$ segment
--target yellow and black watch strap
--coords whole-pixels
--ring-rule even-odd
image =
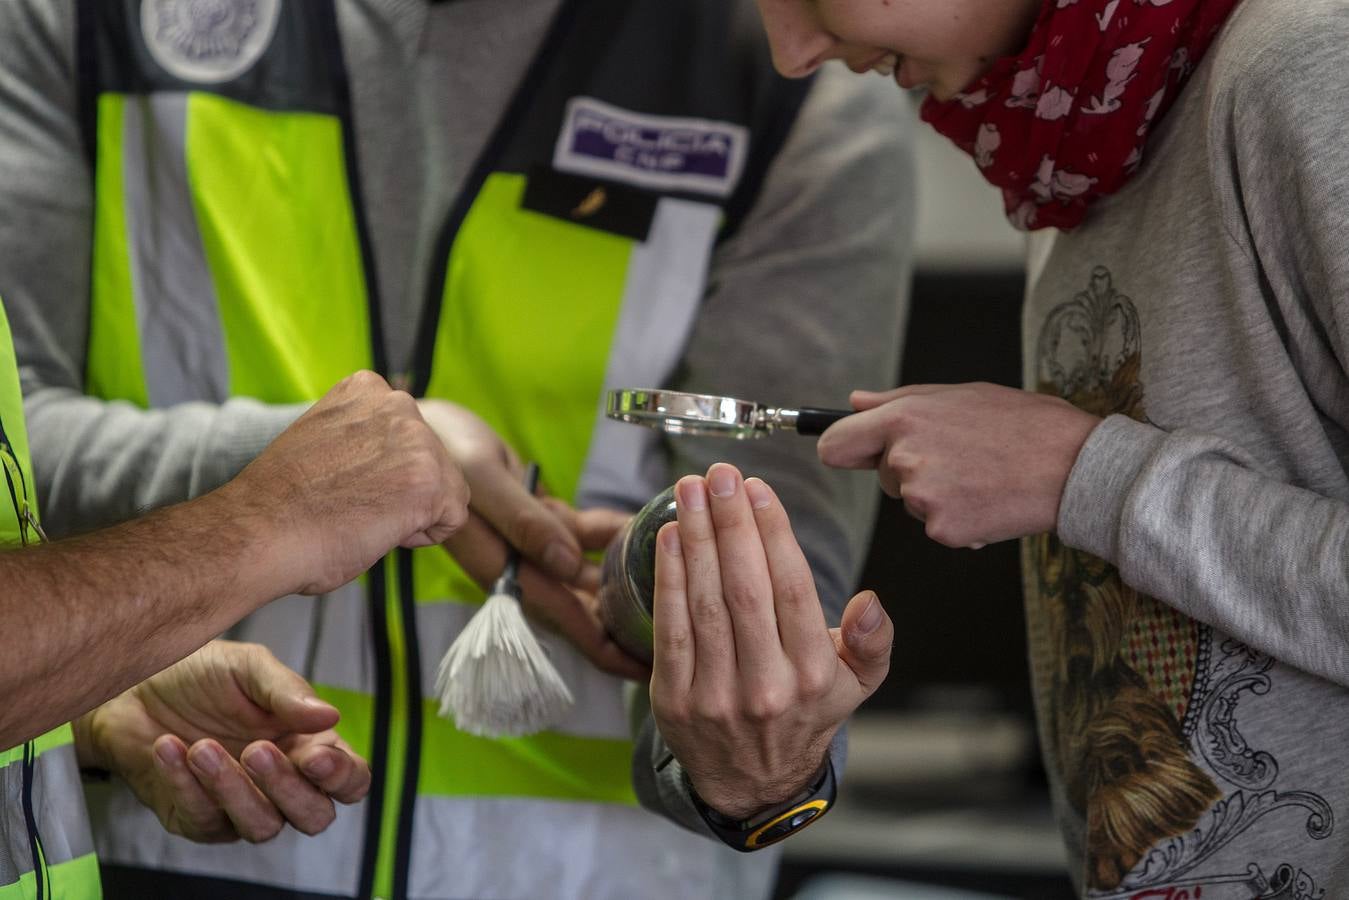
[[[836,781],[832,761],[827,758],[820,771],[807,788],[787,801],[757,814],[749,819],[735,819],[722,815],[707,805],[689,784],[689,790],[695,807],[706,824],[724,843],[742,852],[751,852],[776,844],[816,821],[833,806],[836,796]]]

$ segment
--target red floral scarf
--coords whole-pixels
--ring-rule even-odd
[[[1140,167],[1150,128],[1162,118],[1239,0],[1046,0],[1024,52],[998,61],[986,75],[949,101],[926,100],[921,117],[971,155],[987,180],[1002,189],[1009,220],[1022,230],[1055,227],[1069,230],[1081,222],[1094,200],[1118,191]]]

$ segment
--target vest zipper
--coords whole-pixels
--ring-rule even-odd
[[[367,803],[366,837],[359,885],[360,897],[374,897],[376,890],[391,892],[382,900],[405,900],[409,883],[413,825],[419,776],[423,709],[418,631],[416,627],[411,550],[399,549],[368,575],[372,589],[371,625],[375,648],[377,680],[372,760],[372,787]],[[410,372],[399,375],[415,398],[424,396],[429,381],[444,284],[452,244],[475,199],[515,131],[578,14],[581,0],[564,0],[530,68],[461,191],[438,238],[419,327]],[[335,15],[325,18],[330,24],[335,67],[342,81],[338,88],[349,189],[365,267],[373,359],[379,372],[387,377],[374,259],[364,214],[352,109]],[[395,735],[403,739],[402,765],[395,769],[389,765],[396,748]],[[386,578],[393,582],[395,596],[388,597]],[[397,563],[392,579],[386,567],[391,559]],[[403,714],[395,721],[392,712],[396,704]],[[391,837],[393,846],[386,846],[385,836]]]
[[[32,796],[35,778],[36,748],[33,741],[29,741],[24,744],[22,768],[22,806],[29,838],[30,851],[35,879],[35,897],[39,900],[50,900],[50,879],[40,834],[37,825]]]
[[[409,758],[415,762],[416,754],[407,749],[401,766],[390,766],[396,752],[394,702],[405,699],[407,672],[399,645],[406,647],[415,637],[415,631],[409,636],[405,622],[394,621],[395,632],[390,631],[390,610],[397,609],[398,597],[388,597],[389,567],[396,557],[392,554],[378,562],[367,574],[371,636],[375,662],[374,716],[371,755],[372,784],[367,799],[365,831],[358,882],[358,898],[374,898],[378,889],[385,900],[404,900],[397,886],[406,883],[406,872],[389,875],[392,854],[407,858],[385,844],[384,837],[388,803],[404,800],[403,783],[410,779],[415,787],[411,799],[415,800],[416,769],[408,767]],[[351,93],[334,2],[314,6],[316,26],[324,38],[335,78],[337,116],[341,125],[347,184],[361,256],[367,302],[372,368],[381,375],[389,377],[376,264],[365,211]],[[402,707],[399,723],[417,722],[416,734],[420,734],[420,710]],[[408,801],[401,811],[410,823],[414,805]]]
[[[377,771],[381,792],[378,802],[371,796],[361,883],[362,897],[374,896],[374,889],[391,890],[386,900],[407,900],[423,726],[420,650],[413,585],[413,554],[401,548],[385,560],[396,559],[393,597],[384,596],[371,607],[382,691],[376,695],[376,752],[384,751]],[[459,194],[438,237],[410,371],[398,374],[398,388],[408,390],[416,397],[424,396],[430,379],[445,278],[453,242],[474,201],[506,147],[575,20],[580,0],[566,0],[556,15],[539,52]],[[404,752],[400,772],[387,765],[395,747],[391,737],[401,731]],[[407,713],[401,722],[392,721],[394,704]],[[361,197],[353,185],[353,205],[360,210]],[[349,149],[349,169],[354,170],[354,141]],[[384,836],[392,837],[392,846],[385,846]],[[391,800],[397,806],[386,811]],[[358,212],[358,227],[364,227]]]
[[[401,548],[395,551],[397,563],[397,603],[399,611],[399,625],[403,635],[402,649],[404,701],[407,712],[404,737],[405,752],[399,798],[397,803],[398,821],[393,852],[393,899],[402,900],[408,896],[414,815],[420,771],[420,753],[422,746],[424,703],[422,695],[419,635],[416,624],[416,604],[413,592],[413,555],[411,550]]]
[[[21,543],[26,544],[25,533],[25,512],[28,506],[28,496],[26,482],[23,472],[4,427],[3,420],[0,421],[0,467],[4,472],[5,478],[14,508]],[[15,485],[13,475],[17,475],[19,483]],[[10,462],[14,467],[11,475]]]
[[[387,558],[378,561],[367,573],[369,600],[369,625],[375,665],[375,682],[371,755],[372,783],[367,797],[364,843],[356,897],[362,900],[375,897],[376,875],[380,863],[381,835],[386,797],[390,751],[390,732],[393,688],[391,653],[386,612],[387,604]]]
[[[33,804],[33,792],[37,755],[35,743],[29,740],[23,745],[21,803],[29,839],[30,852],[35,880],[35,897],[39,900],[50,900],[50,880],[42,842]],[[1,421],[0,424],[0,452],[5,458],[0,463],[13,506],[21,542],[26,545],[27,512],[28,502],[26,480]],[[15,485],[9,464],[11,460],[20,483]]]

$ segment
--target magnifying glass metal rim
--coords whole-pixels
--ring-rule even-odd
[[[757,403],[722,396],[643,388],[639,389],[615,389],[608,392],[606,411],[607,417],[631,423],[643,425],[674,434],[727,436],[742,439],[762,436],[767,430],[758,424],[760,407]]]
[[[641,388],[609,390],[606,402],[606,415],[610,418],[654,428],[671,434],[694,435],[711,435],[741,439],[756,438],[775,431],[792,431],[807,435],[819,435],[832,423],[850,414],[850,410],[803,408],[799,410],[761,406],[756,402],[715,395]]]

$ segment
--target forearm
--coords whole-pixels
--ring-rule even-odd
[[[1261,475],[1240,449],[1211,434],[1169,433],[1116,415],[1104,421],[1088,440],[1069,479],[1060,513],[1059,533],[1065,544],[1095,554],[1118,566],[1125,583],[1281,661],[1349,686],[1349,609],[1342,601],[1349,593],[1349,505]]]
[[[171,507],[112,529],[53,544],[0,552],[0,622],[0,695],[7,699],[0,711],[0,748],[14,745],[72,719],[191,652],[243,616],[294,587],[285,581],[283,536],[263,512],[225,488],[192,503]]]

